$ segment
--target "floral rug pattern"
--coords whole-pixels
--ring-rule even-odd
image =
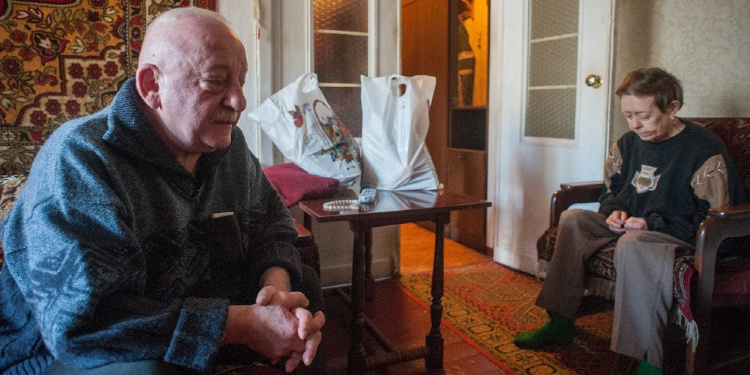
[[[577,333],[573,346],[551,346],[537,351],[520,349],[512,343],[517,332],[537,328],[548,320],[546,312],[533,304],[542,284],[532,276],[509,269],[491,261],[445,270],[443,303],[443,318],[447,325],[491,360],[512,374],[557,374],[624,375],[635,374],[637,361],[610,351],[609,346],[612,322],[612,307],[602,300],[592,300],[580,309],[579,317],[576,321]],[[431,302],[431,272],[402,275],[400,283],[410,295],[428,309]]]

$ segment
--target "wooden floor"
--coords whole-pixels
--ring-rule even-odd
[[[405,294],[394,280],[384,280],[375,282],[375,290],[373,298],[365,308],[365,313],[396,348],[401,349],[424,345],[426,335],[429,331],[430,325],[429,311]],[[427,372],[424,360],[418,360],[371,371],[366,374],[398,374],[403,375],[430,374],[440,374],[503,375],[508,374],[444,325],[440,328],[444,339],[444,369],[440,371]],[[326,321],[324,336],[318,355],[324,356],[326,363],[326,375],[346,374],[346,358],[350,343],[349,335],[350,329],[349,310],[344,298],[339,294],[347,288],[339,289],[324,289]],[[434,236],[423,241],[430,256],[416,257],[408,257],[415,260],[405,260],[402,255],[402,269],[412,270],[423,269],[424,265],[414,263],[425,263],[431,265],[432,260],[431,251],[434,245]],[[487,258],[471,250],[459,256],[466,249],[454,248],[449,256],[446,243],[446,259],[450,256],[452,260],[449,267],[463,265],[460,259],[464,258],[467,265]],[[402,242],[413,241],[419,233],[411,234],[420,229],[412,227],[402,227]],[[366,334],[365,347],[368,353],[383,352],[373,338]],[[419,251],[420,245],[407,251]]]

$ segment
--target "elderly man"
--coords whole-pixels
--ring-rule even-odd
[[[310,366],[316,354],[324,321],[320,285],[313,269],[302,265],[293,243],[297,233],[287,210],[263,174],[257,159],[250,153],[236,124],[246,104],[242,89],[248,67],[242,44],[220,15],[196,8],[183,8],[165,12],[150,25],[143,44],[136,77],[127,81],[109,106],[102,112],[64,124],[51,136],[35,160],[27,186],[1,228],[6,261],[0,274],[0,372],[14,374],[128,374],[190,373],[211,370],[219,353],[229,348],[257,353],[275,362],[282,360],[286,370],[293,371],[301,361]]]

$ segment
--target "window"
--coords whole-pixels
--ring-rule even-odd
[[[578,60],[578,0],[531,0],[531,24],[529,50],[528,101],[526,113],[525,137],[543,137],[565,139],[575,139],[576,91],[576,83]]]
[[[313,52],[313,71],[318,75],[319,85],[324,95],[341,122],[357,137],[361,136],[362,121],[360,75],[369,75],[371,69],[369,48],[370,44],[370,0],[313,0],[314,33]]]

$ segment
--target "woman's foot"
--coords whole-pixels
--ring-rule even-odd
[[[662,369],[654,365],[649,363],[648,361],[644,359],[639,362],[639,366],[638,368],[637,375],[662,375]]]
[[[558,345],[567,345],[572,343],[575,335],[575,327],[573,321],[559,315],[551,314],[550,321],[543,326],[534,330],[518,333],[515,338],[514,342],[519,348],[530,349],[534,349],[547,344]]]

